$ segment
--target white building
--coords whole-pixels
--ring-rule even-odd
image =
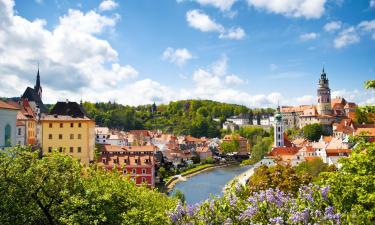
[[[2,147],[6,147],[15,146],[16,142],[16,127],[17,113],[19,109],[7,103],[0,100],[0,148]]]
[[[260,123],[261,126],[273,126],[275,124],[275,120],[273,116],[265,116],[261,118]]]
[[[109,130],[107,127],[95,127],[95,133],[96,137],[95,142],[98,144],[107,144],[107,139],[109,136],[110,135]]]
[[[26,145],[27,141],[26,133],[27,121],[27,117],[23,115],[24,114],[20,112],[22,111],[18,111],[17,115],[16,130],[17,128],[16,135],[16,144],[19,145]]]
[[[238,116],[233,116],[227,119],[227,121],[231,122],[241,127],[241,126],[248,125],[250,122],[249,116],[245,115],[240,115]]]

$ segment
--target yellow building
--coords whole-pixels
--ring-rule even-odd
[[[55,150],[71,155],[79,159],[82,163],[87,165],[94,160],[95,134],[95,122],[87,117],[80,106],[74,102],[58,102],[51,111],[50,115],[47,115],[41,118],[42,134],[42,150],[44,155]]]

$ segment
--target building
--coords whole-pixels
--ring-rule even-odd
[[[226,121],[231,122],[239,126],[240,127],[245,125],[249,125],[250,123],[250,119],[249,115],[245,114],[241,114],[237,116],[233,116],[229,118],[228,117]]]
[[[16,142],[16,128],[18,108],[11,105],[1,100],[0,101],[0,148],[6,147],[15,146]]]
[[[319,82],[319,86],[317,90],[318,103],[317,106],[317,111],[319,115],[332,115],[331,100],[331,92],[329,86],[329,81],[323,68]]]
[[[249,155],[248,140],[245,138],[241,136],[237,135],[225,135],[223,139],[222,138],[222,142],[227,142],[238,141],[239,145],[239,149],[237,153],[237,155],[242,156],[247,156]]]
[[[26,131],[27,121],[27,117],[22,114],[21,111],[18,111],[17,115],[16,130],[17,128],[16,137],[16,144],[19,145],[26,145]]]
[[[274,146],[276,147],[280,147],[284,146],[284,133],[283,124],[282,115],[278,109],[276,114],[275,114],[274,139]]]
[[[157,147],[152,145],[146,146],[124,146],[126,147],[108,145],[104,145],[100,156],[98,162],[102,164],[105,169],[109,170],[116,169],[122,172],[123,175],[127,175],[138,185],[145,184],[149,186],[154,186],[155,182],[155,154],[157,150]]]
[[[40,82],[40,78],[39,67],[38,69],[36,81],[34,88],[28,87],[26,89],[21,98],[23,99],[27,99],[30,105],[35,113],[48,113],[48,111],[47,107],[43,104],[42,99],[42,87]]]
[[[95,137],[95,122],[87,117],[79,104],[75,102],[65,101],[67,102],[57,102],[51,111],[49,115],[44,115],[40,120],[42,128],[42,148],[43,154],[51,153],[53,149],[73,156],[79,159],[81,163],[86,164],[86,165],[93,161],[94,157]]]
[[[208,146],[204,146],[200,147],[197,147],[196,152],[199,155],[200,159],[200,160],[204,160],[213,156],[212,152]]]
[[[96,134],[95,142],[98,144],[106,144],[108,136],[110,135],[109,128],[105,127],[95,127],[95,136]]]

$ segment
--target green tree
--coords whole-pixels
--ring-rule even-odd
[[[239,148],[239,144],[238,140],[234,140],[230,141],[224,141],[224,142],[220,144],[220,147],[221,151],[225,153],[229,153],[238,152]]]
[[[299,173],[307,173],[311,175],[313,177],[317,177],[321,172],[325,172],[329,170],[328,164],[323,162],[321,158],[318,158],[310,161],[306,161],[302,162],[295,167],[295,170]]]
[[[322,125],[318,124],[319,123],[315,123],[313,124],[309,124],[303,127],[303,134],[304,138],[310,141],[318,141],[323,134],[323,129]]]
[[[375,80],[367,80],[365,83],[365,88],[368,89],[375,89]]]
[[[186,200],[185,197],[184,193],[180,190],[178,189],[177,188],[173,194],[173,197],[181,201],[181,203],[182,203],[184,204]]]
[[[252,147],[251,149],[250,162],[251,164],[255,163],[259,161],[270,151],[272,146],[273,140],[271,137],[263,137],[265,138],[259,137],[260,141],[257,141],[257,144]]]
[[[158,171],[158,175],[161,180],[162,180],[166,177],[167,173],[165,168],[164,167],[160,167]]]

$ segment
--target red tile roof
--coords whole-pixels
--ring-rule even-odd
[[[370,127],[368,128],[358,128],[355,133],[355,135],[360,135],[364,133],[366,134],[362,136],[373,137],[375,137],[375,129],[374,127]]]
[[[303,158],[307,161],[311,161],[321,158],[317,156],[312,156],[310,157],[305,157]]]
[[[16,107],[1,100],[0,101],[0,109],[7,109],[14,110],[18,110],[20,109]]]
[[[294,154],[298,153],[299,149],[302,149],[299,147],[274,147],[270,153],[267,155],[271,156],[288,155],[296,155]]]

